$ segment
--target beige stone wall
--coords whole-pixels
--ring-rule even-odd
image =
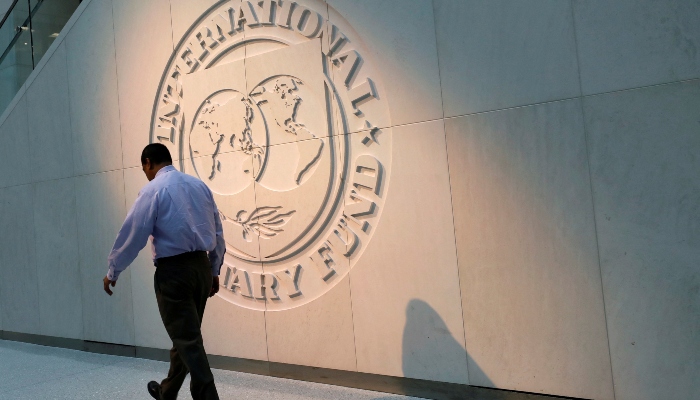
[[[271,22],[256,4],[235,34],[212,18],[249,5],[245,0],[85,0],[0,119],[0,330],[166,349],[170,344],[159,319],[152,283],[153,266],[147,248],[121,277],[111,298],[101,291],[107,256],[124,216],[146,181],[139,167],[140,150],[151,140],[166,142],[177,158],[176,166],[209,182],[228,221],[227,241],[231,250],[223,273],[238,274],[240,286],[233,291],[233,274],[220,295],[210,300],[204,324],[205,344],[211,354],[591,399],[690,399],[700,396],[699,210],[700,8],[695,1],[501,0],[298,0],[289,20],[297,28],[284,29],[284,0]],[[203,98],[225,88],[233,99],[251,100],[253,150],[231,145],[213,155],[210,144],[193,130]],[[289,212],[280,231],[269,237],[254,229],[246,237],[237,213],[272,206]],[[294,76],[300,105],[293,117],[281,103],[257,100]],[[195,39],[202,26],[214,29],[205,56]],[[370,202],[374,207],[364,214],[352,210]],[[176,65],[183,75],[169,79]],[[182,98],[166,90],[186,91]]]

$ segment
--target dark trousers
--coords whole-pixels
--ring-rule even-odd
[[[161,382],[163,400],[175,399],[189,371],[191,378],[190,391],[194,400],[219,399],[203,344],[201,325],[207,300],[212,286],[211,266],[205,252],[192,252],[171,257],[157,258],[154,280],[155,291],[160,314],[167,332],[173,343],[170,353],[170,367],[167,378]]]

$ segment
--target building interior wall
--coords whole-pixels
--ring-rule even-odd
[[[211,354],[556,395],[605,400],[685,399],[700,398],[700,179],[700,3],[693,0],[527,0],[295,0],[326,13],[328,21],[353,25],[374,61],[392,120],[381,129],[392,138],[391,173],[384,210],[372,239],[349,274],[329,292],[310,303],[285,311],[256,311],[234,306],[216,296],[209,301],[203,328],[207,350]],[[101,289],[107,256],[124,217],[146,181],[140,168],[140,150],[148,143],[154,99],[165,66],[183,34],[215,0],[84,0],[0,119],[0,330],[165,349],[171,346],[159,316],[153,291],[153,265],[147,248],[121,276],[111,298]]]

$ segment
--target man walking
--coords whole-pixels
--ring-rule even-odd
[[[147,145],[142,152],[141,161],[143,170],[150,182],[141,190],[137,199],[127,216],[108,259],[109,270],[104,280],[104,289],[110,296],[120,273],[130,265],[152,235],[153,259],[156,267],[154,279],[155,292],[161,317],[173,345],[170,351],[170,367],[167,378],[159,384],[154,381],[149,382],[147,388],[152,397],[165,400],[175,399],[188,372],[191,376],[190,390],[194,400],[219,398],[205,352],[201,331],[201,324],[207,299],[219,291],[219,273],[225,253],[225,245],[220,217],[211,192],[201,180],[179,172],[172,165],[172,158],[166,146],[156,143]]]

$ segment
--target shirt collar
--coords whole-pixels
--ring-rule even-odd
[[[169,165],[162,168],[157,172],[155,177],[157,177],[162,174],[173,171],[175,170],[174,166],[170,165]]]

